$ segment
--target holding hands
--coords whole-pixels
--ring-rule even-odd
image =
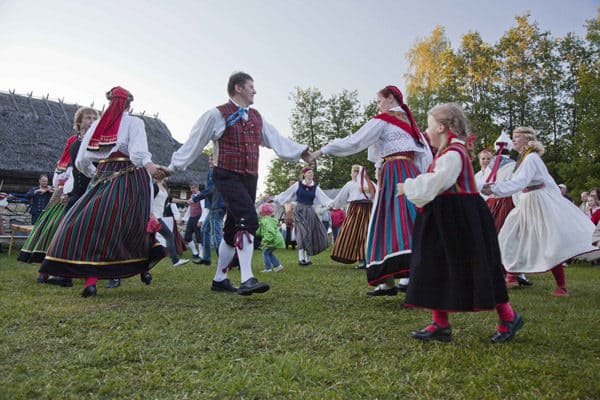
[[[491,188],[491,184],[487,183],[488,184],[485,184],[481,190],[481,193],[487,196],[494,194]]]
[[[319,150],[316,151],[311,153],[310,152],[305,160],[304,156],[303,158],[308,164],[312,164],[318,157],[322,155],[322,152]]]
[[[158,165],[151,162],[145,165],[145,167],[152,177],[157,180],[161,180],[173,174],[173,171],[164,166]]]

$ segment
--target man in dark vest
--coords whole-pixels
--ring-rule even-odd
[[[308,147],[294,142],[283,136],[255,110],[248,107],[254,103],[255,90],[252,76],[242,72],[237,72],[230,77],[227,88],[230,100],[226,103],[210,110],[203,114],[193,127],[186,143],[173,154],[169,168],[173,170],[184,170],[195,160],[209,141],[213,140],[214,162],[213,178],[217,189],[225,203],[227,217],[218,253],[219,257],[217,269],[212,284],[211,291],[236,292],[241,295],[266,292],[270,288],[268,283],[258,282],[251,269],[254,236],[258,225],[255,203],[258,173],[259,146],[271,147],[279,157],[292,162],[297,161],[301,158],[306,161],[309,155]],[[230,264],[236,254],[240,263],[241,281],[240,287],[236,289],[226,276]]]

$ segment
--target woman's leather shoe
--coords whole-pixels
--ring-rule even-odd
[[[152,281],[152,275],[148,272],[144,272],[140,274],[140,278],[143,283],[147,285],[150,285]]]
[[[525,277],[521,277],[519,276],[517,277],[517,281],[520,287],[521,286],[526,286],[528,287],[533,285],[533,282],[532,282]]]
[[[378,287],[375,289],[367,292],[367,295],[372,296],[396,296],[398,293],[398,287],[395,286],[389,289],[380,289],[382,288]]]
[[[119,279],[109,279],[105,285],[104,288],[110,289],[119,287],[121,284],[121,280]]]
[[[95,297],[97,293],[96,286],[97,285],[89,285],[88,287],[87,285],[81,294],[81,296],[85,298],[90,297]]]
[[[511,341],[514,337],[517,331],[524,325],[524,321],[518,312],[515,311],[515,314],[513,320],[509,322],[504,321],[500,321],[500,324],[508,327],[509,330],[507,332],[503,332],[497,331],[491,338],[492,343],[500,343],[507,342]]]
[[[442,327],[433,321],[431,325],[436,326],[436,329],[432,331],[428,330],[425,328],[419,331],[414,331],[411,333],[411,337],[420,340],[426,341],[435,340],[443,342],[450,342],[452,337],[452,331],[450,326]]]

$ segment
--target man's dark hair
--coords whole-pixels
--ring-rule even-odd
[[[232,74],[229,79],[227,88],[228,94],[232,98],[235,94],[235,85],[241,85],[245,84],[247,80],[253,81],[253,79],[249,74],[242,72],[237,72],[233,74]]]

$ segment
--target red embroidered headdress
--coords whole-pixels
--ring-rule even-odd
[[[110,147],[116,144],[118,129],[124,112],[128,107],[130,102],[133,101],[133,96],[124,88],[118,86],[111,89],[106,95],[107,99],[110,100],[110,105],[103,114],[91,138],[87,149],[91,151],[98,151],[102,147]]]

